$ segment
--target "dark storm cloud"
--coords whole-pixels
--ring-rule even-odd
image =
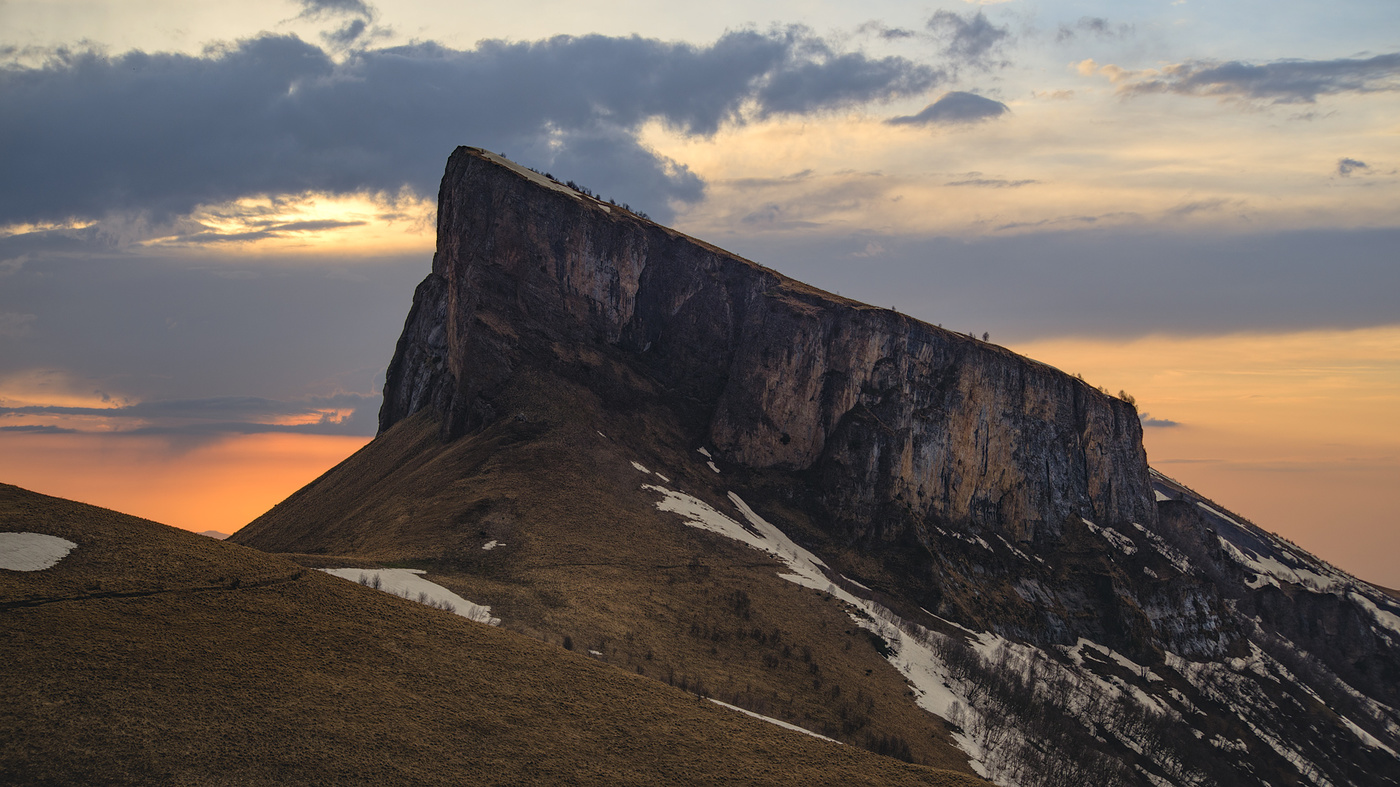
[[[974,123],[994,119],[1009,111],[1009,107],[1001,102],[990,99],[969,92],[955,91],[947,93],[915,115],[891,118],[885,122],[894,125],[950,125]]]
[[[1337,167],[1337,174],[1344,177],[1350,176],[1354,171],[1368,169],[1370,167],[1364,162],[1350,158],[1343,158],[1338,160]]]
[[[939,10],[928,20],[927,27],[941,43],[943,54],[955,63],[983,69],[1007,65],[1006,61],[995,60],[1001,49],[1010,40],[1010,30],[1008,26],[999,27],[988,20],[983,12],[970,13],[965,16],[946,10]]]
[[[486,41],[465,52],[429,43],[354,52],[338,63],[324,50],[293,37],[267,35],[212,49],[203,55],[133,52],[112,56],[92,51],[57,50],[43,66],[0,65],[0,223],[100,217],[112,211],[146,211],[158,218],[181,215],[195,206],[250,195],[311,191],[395,193],[405,185],[421,195],[434,195],[445,158],[458,143],[480,145],[632,203],[667,221],[670,201],[697,201],[704,186],[694,174],[637,143],[640,125],[655,117],[687,133],[709,135],[750,107],[760,116],[811,112],[916,94],[941,81],[942,72],[904,59],[838,52],[800,27],[768,32],[732,31],[706,47],[633,37],[563,36],[535,42]],[[311,3],[307,10],[349,9],[353,4]]]
[[[1227,98],[1276,103],[1314,103],[1318,97],[1349,92],[1372,92],[1400,90],[1400,53],[1391,53],[1364,59],[1305,60],[1285,60],[1259,64],[1241,62],[1195,61],[1170,66],[1153,75],[1133,75],[1118,89],[1121,94],[1169,93]]]

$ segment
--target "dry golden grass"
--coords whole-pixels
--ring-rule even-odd
[[[0,715],[0,781],[9,784],[109,783],[228,784],[344,783],[435,784],[983,784],[972,777],[897,762],[850,746],[837,746],[744,717],[674,688],[556,647],[339,580],[279,558],[88,506],[0,486],[0,528],[61,535],[80,544],[69,557],[44,572],[0,572],[0,652],[5,664],[0,680],[7,711]]]
[[[841,603],[776,577],[784,568],[768,556],[721,537],[684,526],[679,517],[654,508],[659,495],[640,487],[663,482],[633,468],[633,460],[671,479],[667,486],[698,496],[738,520],[740,516],[725,496],[734,477],[714,474],[684,435],[673,409],[656,404],[645,380],[622,368],[593,374],[625,378],[606,404],[588,388],[557,376],[525,373],[497,400],[505,416],[482,433],[443,445],[436,424],[422,414],[399,425],[231,538],[235,541],[291,555],[307,566],[382,564],[426,569],[431,579],[478,603],[490,604],[504,627],[547,642],[602,653],[600,659],[627,671],[740,705],[856,745],[904,753],[911,761],[969,773],[966,757],[953,745],[944,723],[916,707],[903,677],[879,654],[878,645],[856,626]],[[595,370],[607,360],[589,357],[583,364]],[[488,552],[480,548],[491,539],[505,544]]]

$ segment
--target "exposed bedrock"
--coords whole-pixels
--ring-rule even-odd
[[[470,432],[497,417],[492,395],[517,369],[575,358],[580,344],[611,348],[704,413],[704,442],[725,462],[750,468],[801,471],[819,483],[827,510],[859,536],[887,538],[930,525],[985,528],[1022,542],[1057,535],[1064,521],[1084,517],[1101,524],[1155,523],[1155,507],[1135,408],[1071,376],[988,343],[820,291],[472,148],[459,148],[449,160],[439,195],[438,246],[432,273],[420,287],[387,377],[380,430],[428,406],[440,412],[448,439]]]

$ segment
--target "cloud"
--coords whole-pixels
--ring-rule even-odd
[[[1232,207],[1244,207],[1244,202],[1237,200],[1222,198],[1211,198],[1209,199],[1197,200],[1181,203],[1170,208],[1165,211],[1166,216],[1177,219],[1185,218],[1197,213],[1205,213],[1210,214],[1217,213]]]
[[[1148,412],[1142,412],[1139,416],[1141,422],[1144,427],[1151,428],[1168,428],[1181,426],[1180,422],[1167,419],[1152,418]]]
[[[1087,34],[1097,38],[1112,39],[1125,37],[1133,33],[1133,26],[1129,24],[1112,25],[1106,18],[1085,16],[1079,19],[1073,26],[1061,24],[1056,35],[1056,43],[1067,43],[1078,38],[1080,34]]]
[[[328,51],[292,36],[267,35],[211,48],[202,55],[57,49],[41,66],[0,65],[0,135],[7,152],[0,164],[0,224],[98,218],[115,211],[149,212],[156,221],[248,195],[373,192],[435,195],[444,160],[459,143],[481,146],[581,183],[669,221],[671,204],[699,200],[704,185],[690,170],[639,144],[642,124],[657,119],[688,134],[711,135],[725,123],[742,123],[751,117],[817,112],[922,93],[945,78],[942,71],[901,58],[841,52],[801,27],[768,31],[730,31],[708,46],[638,37],[562,36],[533,42],[484,41],[467,51],[427,42],[351,52],[338,62]],[[313,2],[303,8],[320,12],[359,6]]]
[[[1344,177],[1349,177],[1354,171],[1361,170],[1368,170],[1369,166],[1364,162],[1350,158],[1340,158],[1337,163],[1337,174]]]
[[[1294,59],[1258,64],[1235,61],[1200,60],[1170,65],[1160,69],[1131,72],[1111,64],[1097,69],[1119,85],[1118,93],[1129,96],[1157,93],[1204,96],[1279,104],[1314,103],[1319,97],[1347,93],[1364,93],[1400,90],[1400,53],[1390,53],[1362,59],[1304,60]],[[1092,72],[1096,65],[1090,60],[1080,64],[1080,73]]]
[[[148,435],[200,435],[278,433],[353,435],[374,435],[377,425],[378,395],[339,394],[292,401],[280,401],[258,397],[230,396],[180,400],[158,400],[116,407],[47,406],[0,407],[0,419],[53,420],[59,423],[4,426],[4,430],[43,433],[71,433],[77,431],[94,431],[105,434]]]
[[[873,35],[888,41],[915,38],[921,35],[916,31],[905,28],[891,28],[878,21],[870,21],[861,24],[855,29],[858,34]]]
[[[823,226],[820,222],[814,222],[798,218],[789,218],[788,211],[782,206],[776,203],[766,203],[755,210],[743,216],[740,220],[742,224],[759,229],[770,230],[811,229]]]
[[[301,17],[317,17],[331,15],[341,15],[371,17],[374,13],[373,7],[361,0],[298,0],[298,4],[302,7]]]
[[[917,125],[922,126],[968,124],[994,119],[1010,111],[1009,107],[1001,102],[990,99],[968,92],[954,91],[945,94],[916,115],[895,117],[885,121],[892,125]]]
[[[965,186],[994,188],[1015,188],[1040,183],[1040,181],[1032,179],[1013,180],[976,178],[963,179],[965,180],[948,182],[943,185],[947,186],[960,187]]]
[[[981,10],[965,16],[946,10],[939,10],[928,20],[927,27],[942,44],[942,53],[955,63],[985,70],[1007,65],[1007,61],[994,59],[1010,39],[1010,29],[1006,26],[999,27],[990,22]]]

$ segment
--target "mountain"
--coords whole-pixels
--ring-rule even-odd
[[[9,784],[622,784],[806,783],[972,787],[982,780],[904,763],[780,728],[591,658],[300,566],[290,560],[102,509],[0,485],[0,556],[14,557],[22,540],[30,558],[48,545],[47,559],[0,567],[0,688],[6,703],[0,718],[0,783]]]
[[[379,436],[362,450],[230,538],[316,567],[353,559],[417,570],[473,602],[489,604],[505,629],[588,651],[598,660],[902,760],[978,773],[1002,785],[1229,784],[1386,785],[1400,782],[1400,606],[1390,594],[1347,575],[1149,468],[1134,405],[998,346],[817,290],[485,151],[460,147],[449,160],[439,196],[438,251],[414,301],[387,375]]]

